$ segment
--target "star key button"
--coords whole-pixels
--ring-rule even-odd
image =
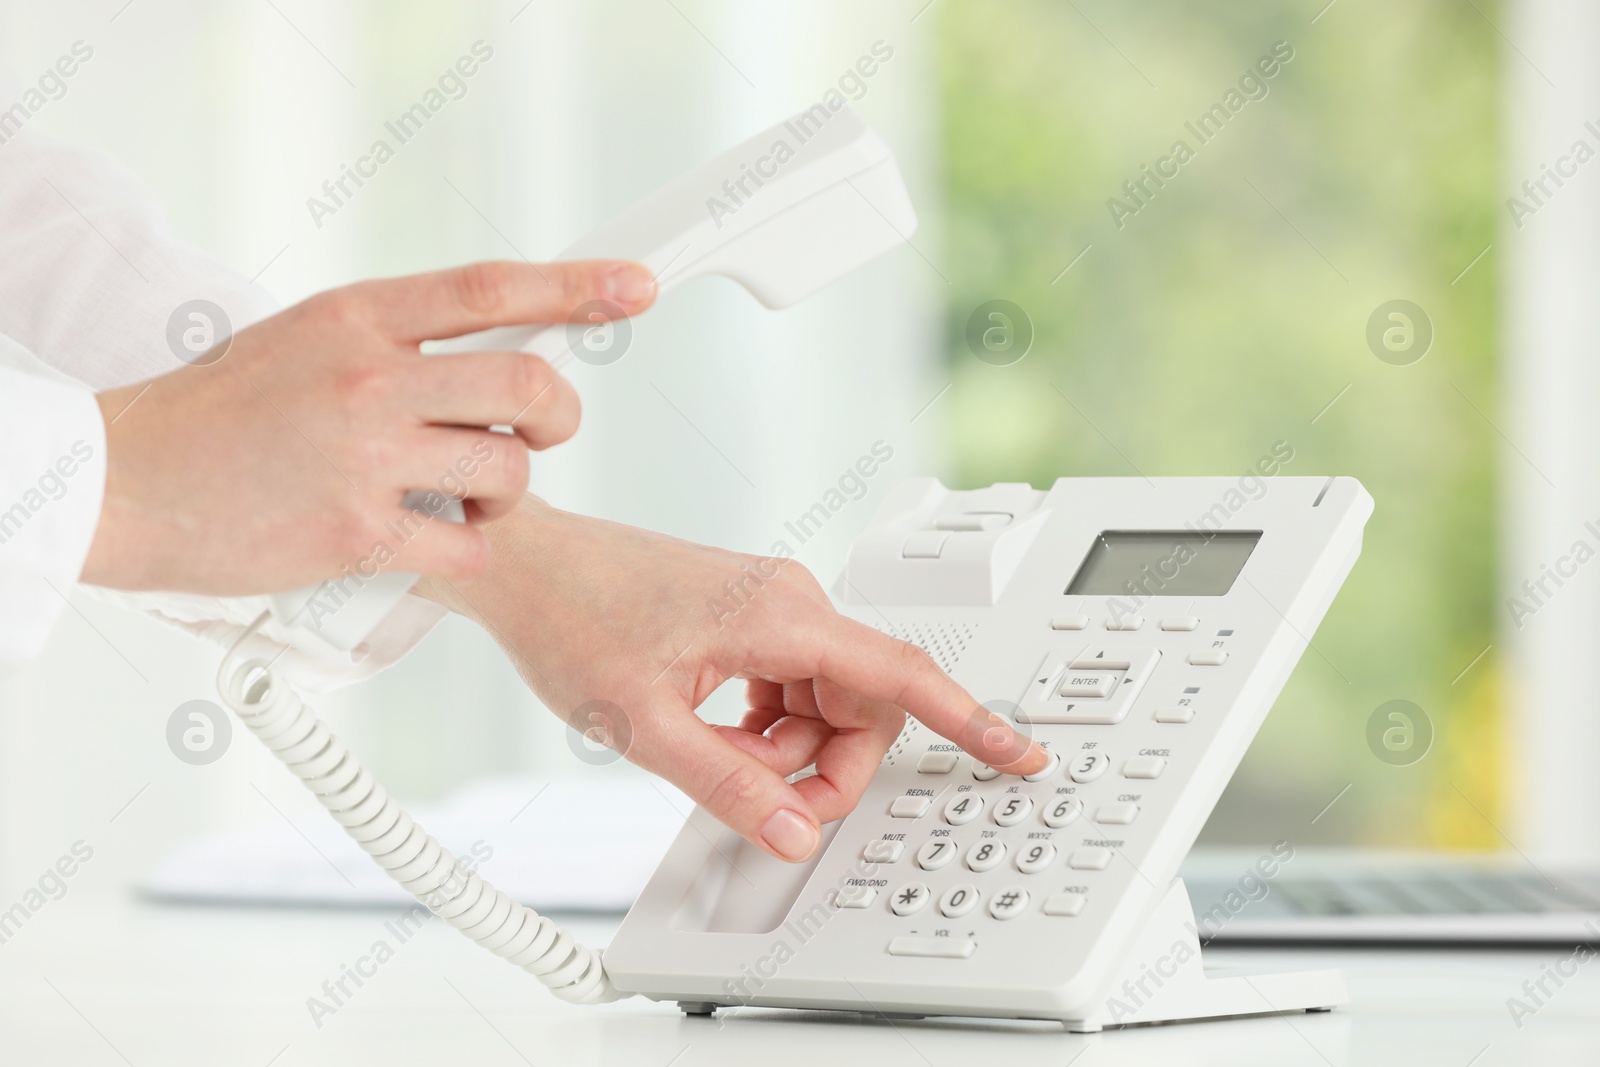
[[[908,916],[920,910],[929,901],[930,891],[924,883],[914,882],[903,886],[890,896],[890,906],[895,915]]]

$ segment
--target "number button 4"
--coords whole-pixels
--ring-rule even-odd
[[[946,822],[956,826],[963,825],[975,819],[983,809],[983,798],[971,793],[963,793],[954,797],[946,804],[943,814]]]

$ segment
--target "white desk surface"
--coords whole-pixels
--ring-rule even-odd
[[[7,1064],[268,1066],[377,1063],[687,1067],[700,1064],[850,1064],[971,1067],[974,1063],[1099,1064],[1446,1065],[1552,1064],[1600,1061],[1600,963],[1589,963],[1518,1029],[1508,1012],[1506,1000],[1566,954],[1561,951],[1218,950],[1214,962],[1264,967],[1339,966],[1345,968],[1354,1002],[1336,1013],[1257,1018],[1071,1036],[1053,1025],[940,1020],[893,1022],[856,1016],[743,1009],[708,1019],[683,1017],[674,1006],[634,999],[592,1009],[555,1002],[536,982],[432,920],[319,1028],[313,1022],[305,1001],[385,934],[385,911],[343,913],[174,907],[108,900],[103,906],[44,909],[0,949],[0,1062]],[[613,922],[582,918],[568,924],[592,944],[605,942]]]

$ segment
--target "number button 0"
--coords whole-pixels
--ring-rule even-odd
[[[1102,753],[1084,753],[1072,758],[1069,768],[1069,774],[1073,781],[1081,784],[1095,780],[1106,772],[1110,764],[1110,758]]]
[[[947,890],[940,899],[938,906],[941,913],[948,918],[957,918],[970,912],[979,902],[979,894],[976,888],[969,884],[958,884]]]
[[[972,846],[966,856],[966,865],[975,872],[987,871],[997,866],[1003,861],[1006,851],[1004,844],[997,841],[982,841]]]
[[[930,871],[941,869],[954,859],[957,849],[951,840],[944,838],[929,841],[920,848],[916,856],[916,861],[922,869]]]
[[[1059,828],[1067,825],[1073,821],[1080,815],[1082,807],[1081,802],[1074,796],[1059,796],[1044,811],[1043,820],[1046,825],[1052,828]]]
[[[1056,859],[1057,851],[1051,843],[1041,842],[1026,848],[1018,854],[1015,863],[1017,870],[1026,874],[1038,873],[1048,867]]]
[[[953,797],[946,805],[943,812],[945,821],[952,825],[963,825],[971,821],[979,815],[983,808],[983,799],[975,794],[965,793]]]
[[[1030,813],[1033,807],[1032,800],[1026,796],[1018,796],[1007,797],[996,809],[993,815],[993,819],[996,824],[1007,827],[1015,825],[1025,819]]]

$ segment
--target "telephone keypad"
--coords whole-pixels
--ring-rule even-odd
[[[964,762],[974,784],[938,797],[941,822],[953,828],[916,846],[915,860],[920,870],[947,874],[885,890],[878,906],[904,917],[922,912],[933,902],[939,915],[953,920],[980,912],[989,919],[1006,920],[1027,913],[1068,919],[1087,912],[1098,872],[1112,869],[1121,841],[1087,843],[1141,820],[1142,798],[1116,795],[1137,780],[1150,781],[1163,777],[1172,754],[1164,749],[1136,747],[1155,742],[1130,735],[1127,749],[1093,734],[1084,737],[1084,747],[1066,731],[1047,738],[1055,743],[1048,765],[1038,773],[1020,778],[945,750],[923,752],[915,765],[921,774],[951,774]],[[1117,726],[1160,664],[1163,650],[1092,642],[1087,647],[1065,648],[1047,656],[1031,680],[1028,696],[1016,717],[1020,724]],[[1193,721],[1196,709],[1187,702],[1198,689],[1188,688],[1155,698],[1173,701],[1167,708],[1145,704],[1142,713],[1166,724]],[[1167,650],[1177,669],[1201,674],[1228,659],[1221,649]],[[1176,636],[1198,628],[1199,620],[1191,615],[1160,618],[1160,629]],[[895,803],[910,817],[932,810],[931,798],[910,794]],[[1040,887],[1039,893],[1005,884],[1008,874]],[[957,870],[978,875],[967,882],[944,883]],[[884,844],[871,849],[873,855],[904,854]],[[1051,884],[1069,872],[1086,872],[1068,880],[1088,884]],[[1109,710],[1096,719],[1087,718],[1094,704]]]

